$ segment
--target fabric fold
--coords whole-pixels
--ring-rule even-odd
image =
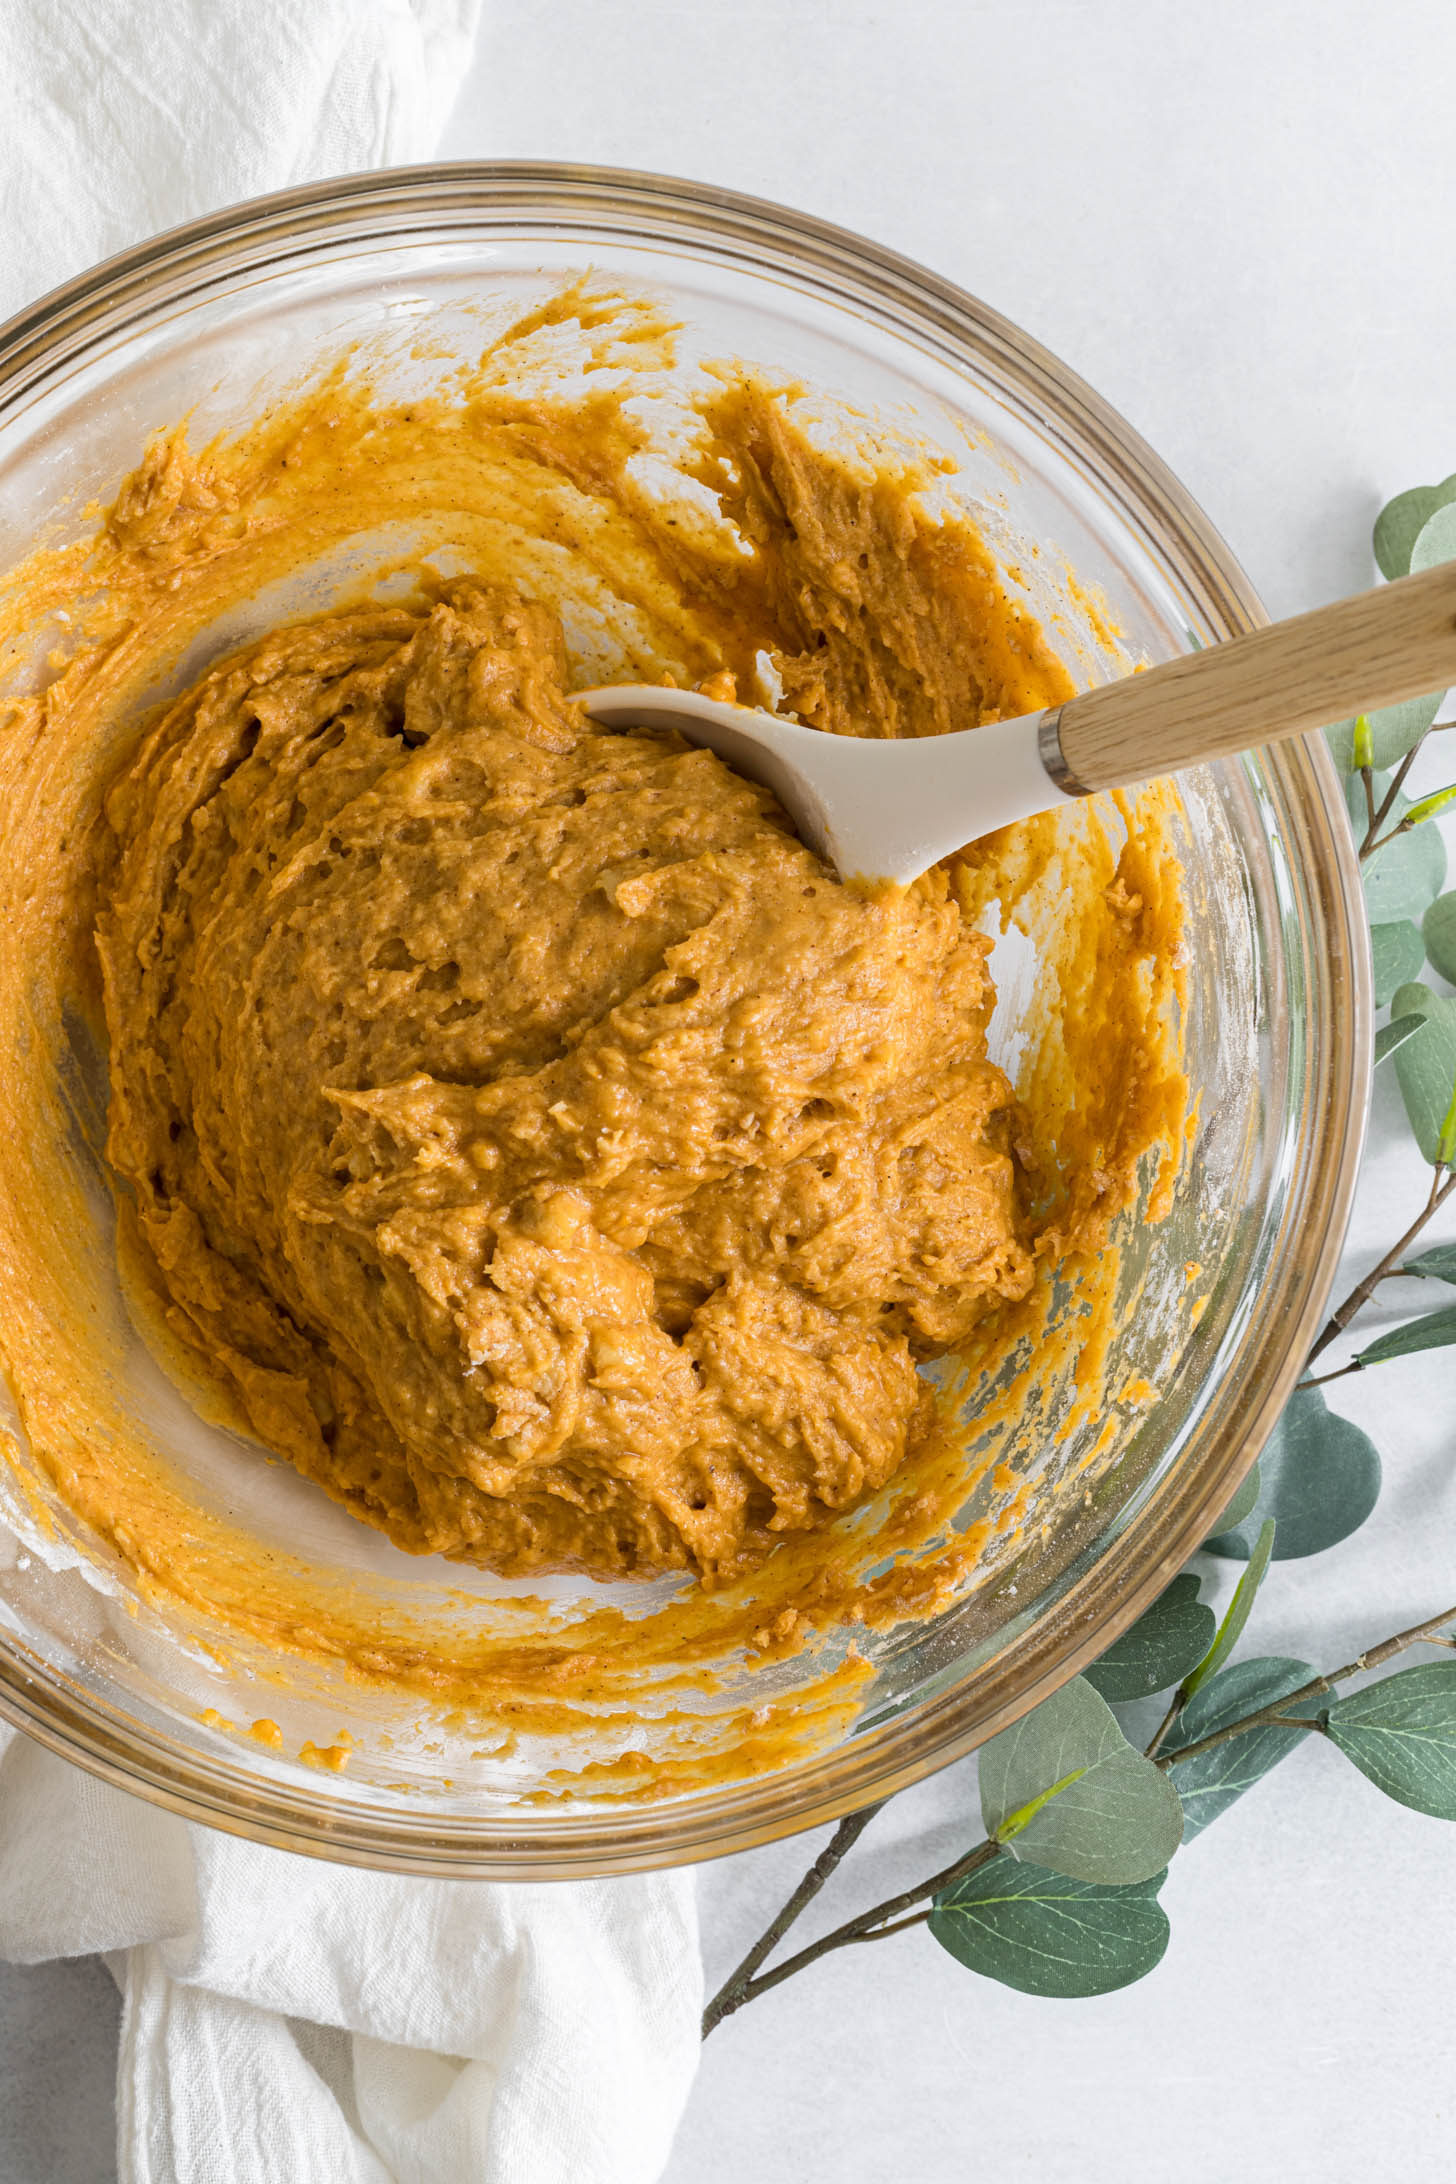
[[[0,1734],[0,1954],[17,1962],[104,1953],[124,1995],[118,2078],[119,2173],[124,2184],[460,2184],[649,2184],[663,2168],[697,2066],[702,1992],[692,1874],[678,1873],[563,1884],[489,1884],[399,1877],[306,1859],[191,1825],[91,1778],[12,1731]]]

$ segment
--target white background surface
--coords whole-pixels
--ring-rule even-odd
[[[1368,525],[1383,497],[1456,470],[1456,25],[1448,0],[1229,0],[1177,9],[1167,0],[552,0],[489,0],[481,47],[444,148],[447,155],[539,157],[649,167],[778,198],[873,235],[976,291],[1049,344],[1123,410],[1202,500],[1276,613],[1292,612],[1369,580]],[[1178,1860],[1164,1895],[1175,1938],[1160,1970],[1124,1994],[1082,2004],[1039,2003],[974,1979],[919,1933],[832,1956],[713,2035],[668,2184],[943,2184],[1021,2176],[1042,2184],[1216,2184],[1446,2179],[1456,2165],[1456,1831],[1392,1806],[1313,1740]],[[1340,1405],[1374,1432],[1386,1457],[1386,1492],[1371,1524],[1325,1557],[1275,1568],[1245,1643],[1328,1665],[1456,1597],[1456,1352],[1341,1384]],[[110,2090],[116,2003],[100,1965],[0,1971],[0,2177],[4,2184],[98,2184],[112,2176]],[[912,1793],[877,1821],[825,1898],[825,1922],[921,1877],[976,1838],[973,1772],[960,1766]],[[811,1839],[705,1869],[701,1891],[710,1980],[731,1966],[818,1847]],[[1381,1105],[1349,1263],[1359,1269],[1390,1241],[1423,1190]]]

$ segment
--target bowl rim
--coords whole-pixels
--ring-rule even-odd
[[[1265,1318],[1254,1363],[1280,1353],[1217,1463],[1204,1464],[1197,1485],[1114,1535],[1050,1612],[990,1666],[991,1703],[966,1708],[975,1669],[909,1715],[798,1767],[703,1797],[573,1819],[487,1816],[477,1825],[416,1812],[356,1813],[307,1783],[266,1783],[219,1756],[187,1751],[66,1680],[22,1643],[0,1632],[0,1716],[95,1775],[184,1817],[291,1851],[404,1873],[483,1878],[561,1878],[649,1870],[739,1850],[842,1817],[956,1760],[1048,1696],[1125,1629],[1186,1562],[1257,1457],[1303,1366],[1305,1351],[1333,1282],[1352,1202],[1367,1121],[1373,1009],[1369,947],[1360,878],[1334,767],[1322,737],[1308,737],[1265,753],[1264,772],[1320,834],[1303,876],[1319,893],[1335,1002],[1321,1027],[1322,1081],[1307,1063],[1300,1158],[1306,1194],[1292,1298]],[[159,282],[180,292],[266,256],[270,264],[370,230],[398,242],[402,215],[433,210],[557,221],[563,237],[614,217],[633,221],[632,240],[737,249],[761,272],[765,248],[879,309],[910,314],[920,335],[963,368],[972,354],[1012,378],[1024,400],[1068,430],[1078,462],[1127,496],[1140,524],[1156,526],[1164,559],[1186,597],[1228,634],[1268,622],[1262,603],[1225,542],[1175,476],[1108,402],[1013,322],[934,270],[857,233],[755,196],[661,174],[543,161],[445,161],[330,178],[243,202],[161,233],[58,286],[0,325],[0,429],[15,400],[159,301]],[[1029,1645],[1032,1656],[1007,1692],[1006,1662]],[[1260,1272],[1266,1289],[1290,1251],[1284,1242]]]

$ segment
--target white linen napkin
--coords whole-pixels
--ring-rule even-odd
[[[482,0],[0,0],[0,319],[97,261],[156,232],[242,199],[342,172],[426,159],[433,153],[470,58]]]
[[[654,2184],[696,2069],[702,1992],[691,1875],[677,1874],[573,1884],[495,1885],[396,1878],[273,1851],[183,1822],[87,1776],[11,1730],[0,1730],[0,1955],[20,1964],[58,1956],[105,1953],[124,1995],[117,2098],[120,2184]]]
[[[185,1823],[102,1784],[0,1727],[0,1954],[16,1962],[105,1953],[125,1997],[117,2095],[120,2184],[650,2184],[660,2173],[696,2067],[702,1994],[691,1878],[682,1874],[571,1885],[494,1886],[394,1878],[270,1851]],[[467,64],[481,0],[0,0],[0,319],[113,250],[235,200],[331,173],[429,157]]]

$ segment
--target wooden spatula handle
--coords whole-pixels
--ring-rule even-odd
[[[1319,728],[1349,716],[1445,689],[1456,681],[1456,563],[1448,563],[1081,694],[1061,708],[1056,728],[1067,785],[1092,790],[1123,785]]]

